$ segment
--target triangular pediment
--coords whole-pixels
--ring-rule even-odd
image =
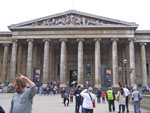
[[[41,18],[29,21],[17,24],[16,24],[9,26],[9,29],[15,29],[32,28],[50,28],[71,27],[107,27],[117,26],[128,27],[137,27],[137,24],[133,23],[126,22],[118,20],[108,18],[94,15],[89,14],[81,12],[75,11],[76,10],[71,10],[69,11],[68,11],[61,13],[49,16],[48,16]]]

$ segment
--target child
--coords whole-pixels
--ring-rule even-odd
[[[74,93],[73,89],[71,89],[70,94],[70,102],[73,102]]]
[[[102,98],[102,103],[105,103],[105,99],[106,95],[103,91],[101,96]]]

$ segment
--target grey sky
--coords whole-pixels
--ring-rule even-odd
[[[141,30],[150,30],[150,0],[6,0],[1,0],[0,5],[0,31],[8,31],[8,30],[7,26],[34,19],[54,14],[59,13],[73,9],[83,12],[97,15],[125,21],[130,22],[135,22],[139,25],[138,29]],[[72,5],[72,1],[73,1],[73,7]]]

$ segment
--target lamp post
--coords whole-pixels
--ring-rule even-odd
[[[121,82],[123,80],[121,76],[122,71],[122,67],[120,65],[118,68],[119,74],[119,78],[121,78]]]
[[[125,59],[123,60],[124,68],[125,80],[125,84],[127,87],[127,59]]]

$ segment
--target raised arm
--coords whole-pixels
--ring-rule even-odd
[[[34,82],[33,82],[28,78],[21,74],[19,74],[19,79],[21,79],[27,82],[30,86],[31,87],[33,87],[35,85]]]

